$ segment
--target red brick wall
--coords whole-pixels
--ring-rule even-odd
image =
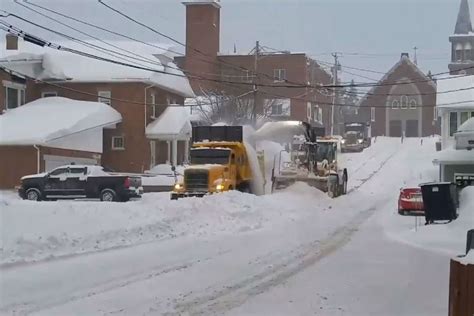
[[[426,81],[426,77],[422,76],[411,68],[408,63],[402,63],[385,81],[381,83],[383,86],[378,87],[372,92],[374,95],[368,97],[362,104],[359,112],[361,117],[370,118],[370,111],[371,107],[376,107],[375,111],[376,113],[375,122],[372,122],[372,136],[381,136],[386,134],[386,107],[388,96],[393,86],[391,83],[394,83],[401,79],[406,78],[410,81],[418,81],[415,84],[420,93],[422,100],[422,136],[429,136],[439,132],[439,128],[438,124],[432,124],[436,119],[434,116],[434,106],[436,103],[436,88]]]
[[[0,189],[13,189],[15,186],[20,184],[20,178],[25,175],[37,173],[37,150],[32,146],[0,146]]]
[[[186,5],[186,59],[184,63],[184,68],[191,74],[208,78],[218,79],[211,74],[217,74],[218,70],[215,59],[219,50],[220,18],[220,9],[210,4],[206,5],[201,4],[197,5]],[[201,88],[207,90],[214,86],[213,82],[200,80],[192,80],[191,84],[194,90],[198,92]]]
[[[37,149],[32,146],[0,146],[0,189],[13,189],[15,186],[20,184],[20,178],[26,175],[32,174],[36,174],[38,169],[37,164],[38,154]],[[98,154],[88,152],[69,150],[46,147],[39,147],[40,153],[40,172],[43,172],[45,168],[44,155],[52,155],[72,157],[93,158]]]

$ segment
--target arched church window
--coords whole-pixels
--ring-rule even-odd
[[[411,99],[409,105],[410,103],[409,108],[412,109],[416,109],[417,107],[417,103],[415,99]]]
[[[392,103],[392,109],[398,109],[400,106],[399,102],[400,103],[398,100],[393,100]]]
[[[473,52],[471,43],[470,42],[466,42],[464,46],[464,60],[474,60],[473,56]]]
[[[455,61],[462,61],[463,59],[463,47],[461,43],[457,43],[455,49],[455,55],[454,57]]]
[[[401,97],[400,106],[401,109],[408,109],[409,104],[409,100],[408,96],[405,95]]]

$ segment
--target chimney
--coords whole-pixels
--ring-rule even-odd
[[[220,11],[221,5],[219,0],[188,0],[183,2],[186,8],[186,48],[184,68],[191,74],[207,74],[202,76],[210,77],[217,80],[216,76],[208,75],[209,74],[217,74],[219,71],[216,65],[218,53],[220,48]],[[191,84],[196,92],[197,82],[191,80]],[[201,87],[206,84],[202,79],[199,83]]]
[[[6,35],[6,50],[18,50],[18,37],[15,35],[8,33]]]
[[[401,59],[407,58],[408,60],[409,58],[409,53],[401,53]]]

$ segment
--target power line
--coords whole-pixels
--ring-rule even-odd
[[[24,33],[31,43],[42,46],[45,46],[78,54],[86,57],[93,58],[118,64],[124,66],[155,72],[181,77],[187,77],[183,75],[170,73],[149,68],[116,61],[75,50],[70,49],[59,45],[54,45],[29,34],[4,22],[2,23],[10,28],[16,29],[17,34],[13,33],[13,34],[24,38]],[[368,87],[391,86],[431,81],[432,80],[420,80],[416,81],[409,81],[393,83],[381,83],[366,85],[362,84],[348,85],[319,85],[315,86],[303,84],[295,85],[285,85],[279,84],[277,85],[261,84],[261,86],[269,87],[290,88],[313,88],[317,89],[334,88],[341,88],[354,86],[355,87]],[[190,74],[191,78],[214,82],[234,84],[239,85],[253,85],[252,83],[244,82],[239,82],[206,78]],[[29,23],[31,23],[36,26],[41,27],[40,25],[12,14],[9,14]],[[435,94],[447,93],[457,91],[455,90],[438,93]],[[442,80],[453,79],[449,77],[447,78],[441,78],[437,80]],[[46,28],[52,32],[62,34],[62,33]],[[94,45],[98,48],[104,50],[101,46]],[[447,74],[445,73],[440,73],[435,75]],[[87,45],[91,45],[88,43],[83,41]],[[474,67],[469,67],[465,69],[474,68]],[[375,95],[384,95],[382,94],[372,94]],[[417,96],[421,94],[413,94]],[[70,36],[64,35],[70,38]],[[387,95],[393,95],[392,93]],[[32,39],[36,40],[31,41]],[[113,51],[111,52],[118,53]]]
[[[69,91],[88,96],[97,97],[97,95],[92,93],[72,88],[66,86],[51,82],[31,77],[27,75],[2,65],[0,65],[0,68],[12,74],[37,82],[58,88],[64,90]],[[157,104],[141,102],[125,99],[110,97],[102,97],[108,100],[141,105],[165,105],[163,104]],[[463,104],[470,103],[474,102],[474,99],[465,101],[446,103],[435,105],[424,105],[421,107],[429,107],[442,106]],[[332,106],[332,103],[313,100],[308,99],[299,97],[290,97],[290,99],[302,100],[307,102],[316,103],[320,105]],[[387,106],[363,106],[349,105],[337,103],[335,106],[342,107],[373,108],[387,108]],[[289,97],[269,92],[261,91],[264,94],[281,99],[282,98],[288,99]],[[202,105],[211,105],[211,103],[199,103]]]

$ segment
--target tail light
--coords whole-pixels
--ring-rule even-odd
[[[130,186],[130,178],[126,177],[128,178],[125,178],[124,182],[124,186],[125,188],[129,188]]]

